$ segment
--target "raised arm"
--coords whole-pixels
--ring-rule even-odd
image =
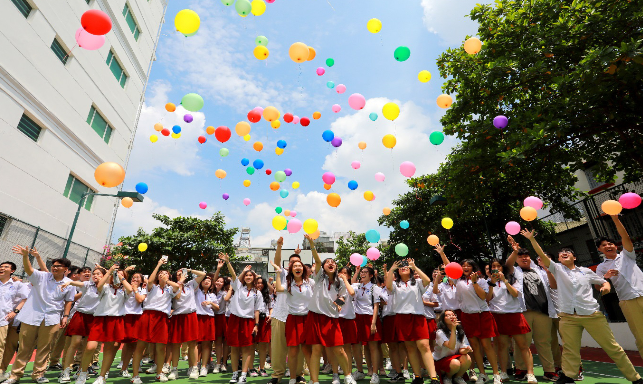
[[[627,231],[619,219],[618,215],[611,215],[611,217],[621,238],[622,244],[624,249],[629,252],[633,252],[634,248],[633,243]],[[632,257],[636,260],[636,255]]]
[[[13,253],[20,254],[23,256],[23,266],[25,273],[29,276],[33,275],[34,269],[29,259],[29,248],[27,247],[23,247],[19,245],[15,245],[17,246],[12,247]]]
[[[321,270],[321,265],[322,263],[318,254],[315,248],[314,241],[310,235],[306,234],[305,237],[309,242],[311,249],[312,254],[315,262],[315,274],[319,273],[320,268]]]
[[[197,276],[195,280],[198,283],[196,284],[200,284],[202,282],[206,275],[206,272],[197,270],[189,269],[187,270]],[[214,281],[211,283],[214,284]]]
[[[36,260],[41,271],[45,272],[49,272],[49,271],[46,265],[38,251],[37,252],[36,248],[31,248],[30,253]]]
[[[283,292],[285,291],[281,280],[281,268],[276,263],[272,263],[275,270],[275,288],[277,292]]]
[[[544,252],[536,240],[534,234],[535,230],[528,231],[523,229],[520,233],[530,241],[532,245],[536,252],[540,257],[544,267],[548,269],[551,262],[551,260]]]
[[[97,284],[97,288],[98,292],[102,292],[103,287],[109,279],[114,271],[119,267],[118,264],[113,264],[110,268],[107,273],[105,273],[101,279]]]
[[[283,243],[283,237],[280,237],[277,241],[277,248],[275,254],[274,263],[280,266],[282,265],[281,258],[281,254]]]
[[[359,280],[359,275],[361,270],[361,266],[356,266],[356,270],[351,279],[351,281],[353,284],[358,282]]]
[[[149,292],[154,284],[155,283],[150,283],[156,280],[156,277],[161,266],[167,262],[168,261],[163,258],[161,258],[157,263],[157,265],[153,271],[150,275],[148,279],[148,283],[147,287],[148,291]]]
[[[416,271],[420,277],[423,283],[424,287],[430,285],[431,281],[429,277],[422,271],[417,267],[414,261],[414,259],[410,258],[408,260],[407,258],[410,267]]]
[[[446,265],[450,263],[445,253],[444,254],[444,249],[446,245],[437,244],[434,246],[436,251],[440,254],[443,264]]]
[[[518,254],[518,250],[520,249],[520,245],[515,241],[511,235],[508,235],[507,239],[512,249],[512,252],[505,262],[505,267],[507,268],[507,272],[509,273],[513,273],[515,264],[517,260]]]
[[[232,266],[230,262],[229,256],[226,254],[221,253],[219,256],[220,259],[224,260],[227,266],[233,282],[237,279],[237,275]]]
[[[220,275],[220,271],[223,266],[225,263],[225,261],[221,259],[218,259],[217,263],[217,267],[213,277],[212,284],[213,286],[218,279]]]
[[[394,275],[394,271],[398,269],[401,263],[401,261],[397,260],[399,261],[395,261],[389,271],[387,272],[386,277],[386,287],[389,292],[392,292],[393,288],[393,282],[395,279]]]
[[[433,284],[433,286],[432,290],[433,294],[438,295],[439,293],[439,286],[441,279],[442,275],[440,274],[438,274],[434,279]]]
[[[340,277],[344,283],[344,284],[346,287],[347,291],[350,296],[354,296],[355,294],[355,292],[351,284],[348,280],[346,275],[345,274],[341,274]]]

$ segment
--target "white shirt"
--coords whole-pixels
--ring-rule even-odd
[[[203,315],[214,316],[214,310],[211,305],[202,305],[203,302],[208,301],[213,302],[218,304],[216,295],[210,292],[206,294],[200,289],[196,289],[194,292],[194,296],[196,307],[196,311],[197,315]]]
[[[393,295],[389,293],[387,289],[381,289],[380,292],[380,304],[381,306],[383,301],[387,303],[384,305],[381,312],[383,318],[384,317],[392,315],[395,315],[394,308],[395,310],[395,304],[394,306],[395,299]]]
[[[329,280],[322,267],[319,272],[312,275],[313,279],[315,283],[313,289],[313,296],[309,305],[309,311],[327,316],[331,318],[339,318],[339,312],[337,306],[333,303],[338,297],[345,298],[347,295],[347,291],[344,282],[336,277],[337,281],[340,285],[338,290],[336,287],[336,283],[330,284]],[[291,290],[296,287],[292,287]]]
[[[309,305],[313,296],[313,290],[316,282],[310,278],[307,282],[304,280],[301,285],[296,285],[294,279],[291,283],[291,288],[289,293],[288,290],[287,283],[282,282],[282,286],[284,287],[288,310],[288,314],[297,315],[306,315],[309,311]]]
[[[443,309],[439,293],[437,294],[433,294],[433,299],[432,301],[438,304],[438,306],[432,308],[434,312],[441,312]],[[433,292],[433,288],[434,284],[433,281],[432,281],[427,289]]]
[[[559,302],[559,309],[561,313],[584,315],[585,316],[590,315],[600,310],[599,304],[593,296],[592,287],[593,284],[604,284],[606,281],[590,269],[583,267],[576,267],[571,270],[564,265],[551,261],[549,269],[555,278],[558,286]]]
[[[407,314],[424,315],[424,307],[422,297],[426,290],[421,279],[416,279],[413,285],[411,280],[406,282],[400,281],[398,287],[398,283],[394,281],[392,284],[392,289],[390,292],[389,297],[393,296],[394,298],[393,312],[399,314]]]
[[[31,295],[32,286],[30,283],[20,282],[15,282],[20,284],[20,289],[24,291],[24,296],[27,298]],[[12,327],[17,327],[22,323],[17,319],[17,315],[13,320],[11,324]],[[14,306],[13,308],[18,305],[21,300],[22,299],[18,300],[14,300]]]
[[[273,301],[271,300],[268,301],[268,303],[265,302],[262,294],[259,291],[259,296],[261,297],[262,305],[260,311],[260,312],[264,313],[267,317],[270,313],[270,309],[274,308],[273,307]]]
[[[94,312],[94,317],[111,316],[123,316],[125,313],[124,303],[126,298],[126,291],[122,288],[115,289],[111,285],[105,284],[102,289],[99,295],[100,301]]]
[[[370,282],[366,284],[358,283],[351,284],[355,291],[354,302],[354,306],[356,314],[367,315],[373,315],[374,304],[380,301],[379,287],[375,286]]]
[[[435,319],[435,316],[434,307],[428,306],[423,304],[424,308],[424,314],[425,318],[430,319]],[[432,291],[430,285],[429,288],[427,288],[422,296],[422,299],[428,301],[435,302],[435,296]]]
[[[550,318],[558,318],[558,311],[554,302],[551,296],[551,292],[549,283],[549,279],[546,271],[540,267],[536,265],[532,259],[530,265],[530,269],[536,271],[542,283],[546,289],[545,290],[548,302],[548,313]],[[521,312],[525,312],[527,311],[523,292],[523,295],[519,295]],[[522,268],[518,266],[514,266],[514,269]],[[524,283],[523,285],[523,291],[524,289]]]
[[[490,311],[496,313],[522,313],[520,297],[523,295],[523,276],[522,269],[518,267],[519,268],[514,268],[514,275],[515,281],[512,285],[518,293],[517,297],[512,296],[507,289],[506,284],[501,281],[496,282],[496,286],[493,289],[493,296],[491,300],[488,304]]]
[[[124,303],[124,314],[130,314],[141,315],[143,312],[142,303],[137,301],[135,295],[134,291],[127,295],[126,299]],[[144,296],[148,295],[147,294],[147,290],[141,287],[138,287],[138,293]]]
[[[242,284],[238,278],[233,281],[231,285],[235,292],[234,293],[229,303],[230,313],[241,318],[254,318],[254,312],[262,309],[263,302],[261,296],[256,289],[248,290],[245,284]]]
[[[455,310],[460,309],[460,305],[459,300],[456,293],[457,289],[455,283],[452,287],[448,282],[443,282],[438,284],[438,298],[441,304],[441,310]],[[454,283],[456,282],[452,280]]]
[[[456,292],[460,305],[460,309],[465,313],[481,313],[489,310],[486,300],[479,298],[474,288],[475,285],[468,279],[458,279],[456,283]],[[485,279],[478,278],[477,283],[485,292],[488,292],[488,285]]]
[[[73,286],[67,286],[62,292],[59,286],[71,280],[65,277],[59,281],[55,280],[52,273],[34,270],[32,274],[26,278],[32,285],[31,293],[21,311],[16,317],[21,322],[29,325],[40,326],[44,319],[45,326],[49,326],[59,324],[66,301],[73,302],[76,291]]]
[[[227,294],[227,291],[221,290],[217,293],[213,293],[219,306],[219,310],[215,311],[215,315],[219,315],[226,314],[226,310],[229,302],[224,299],[226,294]]]
[[[16,305],[22,300],[28,297],[28,291],[24,288],[22,283],[13,281],[10,277],[6,283],[0,282],[0,326],[6,326],[10,323],[5,318],[8,314],[12,312]]]
[[[157,283],[153,285],[148,285],[148,293],[144,301],[143,306],[144,311],[151,310],[159,311],[165,313],[169,316],[171,313],[172,300],[178,293],[178,291],[175,293],[172,287],[166,284],[163,291]]]
[[[74,310],[82,313],[89,314],[93,314],[95,309],[100,301],[99,297],[99,293],[97,289],[96,284],[92,281],[84,281],[82,287],[76,287],[77,292],[83,293],[79,299],[74,306]]]
[[[461,342],[456,338],[456,344],[454,349],[449,349],[443,345],[444,343],[449,341],[449,337],[446,336],[443,330],[439,329],[436,333],[436,337],[435,348],[433,353],[433,357],[435,361],[454,355],[458,353],[459,349],[470,346],[466,334]]]
[[[188,314],[197,311],[197,306],[194,293],[198,288],[198,283],[194,279],[184,284],[182,288],[180,288],[177,294],[174,298],[172,306],[173,310],[172,314],[175,315],[184,314]],[[178,294],[179,292],[181,296],[177,298]]]
[[[355,311],[353,303],[353,296],[347,294],[344,299],[345,300],[345,304],[343,305],[339,314],[339,317],[344,319],[351,320],[356,318]]]
[[[286,296],[287,292],[276,292],[276,297],[274,306],[273,311],[272,318],[284,322],[286,322],[288,314],[288,305]],[[286,280],[287,272],[285,268],[283,268],[280,273],[281,273],[280,279],[281,277],[282,286],[286,286]]]
[[[630,252],[624,249],[613,259],[606,259],[596,267],[596,273],[602,278],[609,269],[614,269],[618,270],[619,274],[610,278],[614,286],[620,301],[634,299],[643,296],[643,273],[636,263],[636,255],[634,251]]]

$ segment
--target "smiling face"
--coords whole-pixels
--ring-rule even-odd
[[[603,240],[600,244],[598,248],[599,251],[605,255],[608,259],[612,259],[616,257],[618,252],[618,249],[616,245],[612,242],[608,240]]]
[[[360,282],[363,284],[368,284],[371,280],[373,276],[368,268],[364,268],[360,270]]]
[[[0,277],[9,277],[13,272],[13,268],[10,264],[6,263],[2,264],[0,264]]]
[[[256,285],[256,289],[260,291],[264,288],[264,282],[263,278],[257,278]]]
[[[294,276],[298,279],[303,278],[303,276],[305,269],[304,265],[298,260],[296,260],[292,262],[290,266],[290,270]]]
[[[243,275],[243,279],[244,283],[248,286],[250,286],[254,285],[254,284],[256,277],[255,273],[252,271],[246,271],[244,277]]]
[[[103,270],[97,269],[91,273],[91,278],[94,283],[97,284],[101,279],[104,275],[102,271]],[[81,280],[86,281],[90,280],[89,279],[89,271],[87,271],[83,273],[83,277],[87,276],[87,280],[83,280],[81,277]]]
[[[323,262],[322,267],[327,275],[331,276],[337,271],[337,267],[336,262],[332,259],[327,259]]]
[[[140,285],[143,281],[143,276],[139,273],[137,273],[132,276],[131,283],[136,283]]]
[[[208,276],[207,276],[202,280],[201,284],[201,288],[204,290],[208,290],[210,289],[212,285],[212,281],[210,277]]]
[[[157,276],[158,282],[164,284],[168,281],[170,276],[168,271],[160,271]]]
[[[462,265],[463,273],[464,276],[469,277],[473,272],[473,266],[469,263],[468,262],[464,262]]]
[[[215,288],[219,291],[221,290],[225,282],[223,277],[218,277],[215,283]]]
[[[572,265],[573,266],[576,259],[572,251],[563,249],[559,252],[558,257],[559,261],[564,265],[571,269]]]
[[[497,261],[494,261],[491,265],[491,270],[498,270],[499,272],[503,272],[503,268],[501,264]]]
[[[529,269],[531,265],[531,259],[529,254],[519,254],[517,258],[517,264],[523,269]]]
[[[456,323],[457,319],[457,317],[455,313],[453,311],[447,310],[444,315],[444,320],[447,325],[447,326],[451,326]]]

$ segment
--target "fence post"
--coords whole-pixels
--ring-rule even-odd
[[[87,248],[87,250],[84,262],[83,263],[83,267],[85,267],[88,257],[89,251],[91,249]]]
[[[33,249],[35,245],[40,229],[39,225],[37,228],[36,226],[36,232],[35,232],[33,240],[31,244],[30,249]],[[31,265],[32,263],[33,265],[34,258],[30,253],[29,257]],[[25,272],[23,267],[23,270],[21,278],[24,278],[25,276]]]

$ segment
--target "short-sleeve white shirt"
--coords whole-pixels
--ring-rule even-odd
[[[435,348],[433,353],[433,357],[435,361],[454,355],[458,353],[459,349],[466,347],[470,345],[466,336],[464,336],[462,341],[458,341],[456,337],[456,344],[454,349],[450,349],[445,346],[444,347],[444,343],[449,341],[449,337],[440,329],[436,331],[436,337]]]
[[[432,291],[430,285],[429,288],[427,288],[422,296],[423,301],[425,300],[428,301],[435,302],[436,300],[436,295],[434,295]],[[423,302],[424,307],[424,314],[425,318],[430,319],[435,319],[435,308],[430,306],[424,305],[424,303]]]
[[[476,293],[474,287],[475,285],[468,279],[458,279],[456,283],[456,291],[462,312],[467,313],[477,313],[484,312],[489,310],[486,300],[480,299]],[[486,280],[479,278],[476,283],[486,292],[488,292],[488,285]]]
[[[262,307],[262,301],[261,296],[257,290],[255,289],[248,290],[245,284],[242,284],[238,278],[233,281],[231,285],[235,292],[234,293],[229,303],[230,313],[241,318],[254,318],[254,311],[260,311]]]
[[[173,315],[186,314],[192,313],[197,311],[197,306],[195,298],[195,291],[198,290],[198,284],[195,280],[191,280],[183,285],[179,290],[177,294],[180,293],[179,297],[174,296],[173,305]]]
[[[393,312],[399,314],[407,314],[424,315],[424,307],[422,297],[426,289],[421,279],[416,279],[414,285],[411,280],[406,282],[400,281],[399,285],[395,280],[392,284],[392,288],[390,296],[394,296],[394,305]]]
[[[216,303],[216,295],[209,292],[205,293],[200,289],[196,289],[194,292],[194,296],[196,307],[196,311],[197,315],[203,315],[214,316],[214,310],[211,305],[205,305],[207,306],[202,305],[203,302],[208,301]]]
[[[375,286],[370,282],[366,284],[358,283],[351,284],[355,292],[354,301],[354,306],[356,314],[367,315],[373,315],[374,304],[379,303],[380,299],[379,291],[379,287]]]
[[[289,306],[287,302],[286,292],[276,292],[276,297],[273,311],[272,318],[284,322],[286,322],[289,310]],[[281,282],[284,287],[286,283],[287,272],[285,268],[282,268],[280,274]]]
[[[123,316],[125,313],[124,303],[126,298],[126,293],[124,289],[120,288],[116,289],[106,283],[99,294],[99,298],[100,300],[94,312],[94,317],[109,316]]]
[[[584,315],[585,316],[590,315],[600,310],[599,304],[593,296],[592,287],[593,284],[604,284],[606,281],[590,269],[583,267],[576,267],[571,270],[563,265],[552,261],[549,266],[550,271],[556,280],[558,289],[559,301],[559,309],[561,313]]]
[[[448,282],[443,282],[438,284],[438,298],[441,304],[441,310],[455,310],[460,309],[460,305],[459,300],[457,296],[457,289],[455,283],[452,287]]]
[[[136,301],[135,293],[134,291],[127,295],[124,304],[125,314],[132,314],[139,315],[143,313],[143,309],[142,304],[137,299]],[[147,292],[144,288],[138,286],[137,290],[138,294],[146,296]]]
[[[55,280],[52,273],[34,270],[32,274],[26,278],[32,285],[31,293],[21,311],[15,318],[22,323],[38,326],[44,321],[46,326],[59,324],[62,312],[64,308],[65,302],[73,302],[76,291],[73,286],[67,286],[62,292],[59,286],[66,283],[71,280],[66,277],[58,281]]]
[[[336,288],[336,283],[331,284],[327,276],[322,268],[320,268],[319,272],[312,275],[314,281],[313,296],[309,305],[309,311],[327,316],[331,318],[339,318],[339,312],[336,305],[333,303],[338,297],[342,297],[346,295],[346,288],[344,282],[338,278],[339,288]]]
[[[172,299],[179,293],[174,291],[172,287],[166,284],[162,291],[158,284],[154,284],[151,288],[148,285],[148,293],[145,299],[143,305],[144,311],[151,310],[159,311],[165,313],[169,316],[171,313],[172,303]]]
[[[351,320],[356,318],[353,302],[353,296],[347,294],[344,299],[345,300],[345,304],[343,305],[339,314],[339,317],[344,319]]]
[[[614,286],[620,301],[634,299],[643,296],[643,272],[636,263],[636,255],[634,251],[630,252],[624,249],[613,259],[606,259],[596,267],[596,273],[602,278],[608,270],[615,269],[619,271],[619,274],[610,278]]]
[[[74,306],[74,310],[82,313],[89,314],[93,314],[100,300],[99,295],[96,284],[92,281],[84,281],[82,287],[76,287],[77,292],[83,293],[79,299]]]
[[[291,285],[290,292],[288,292],[287,282],[285,286],[284,285],[288,309],[288,314],[297,315],[306,315],[309,311],[309,305],[313,296],[313,291],[315,284],[314,279],[310,279],[307,281],[303,281],[301,285],[296,285],[293,279]]]
[[[228,300],[227,302],[224,298],[227,293],[227,291],[221,290],[218,292],[213,294],[216,298],[217,303],[218,301],[219,308],[220,309],[215,312],[215,315],[225,315],[228,304]]]
[[[522,313],[520,297],[523,293],[523,274],[521,268],[514,268],[514,277],[516,281],[511,285],[518,293],[517,297],[512,296],[507,289],[506,284],[499,280],[493,288],[493,295],[492,299],[488,304],[490,311],[494,313]]]
[[[10,323],[5,318],[15,307],[19,302],[28,297],[28,292],[23,288],[23,284],[19,282],[15,282],[10,277],[7,282],[3,284],[0,281],[0,326],[5,326]]]
[[[386,302],[381,311],[382,317],[390,316],[391,315],[395,315],[394,308],[395,310],[395,304],[394,306],[395,298],[393,294],[389,293],[387,289],[380,289],[380,304],[381,306],[383,301]]]

